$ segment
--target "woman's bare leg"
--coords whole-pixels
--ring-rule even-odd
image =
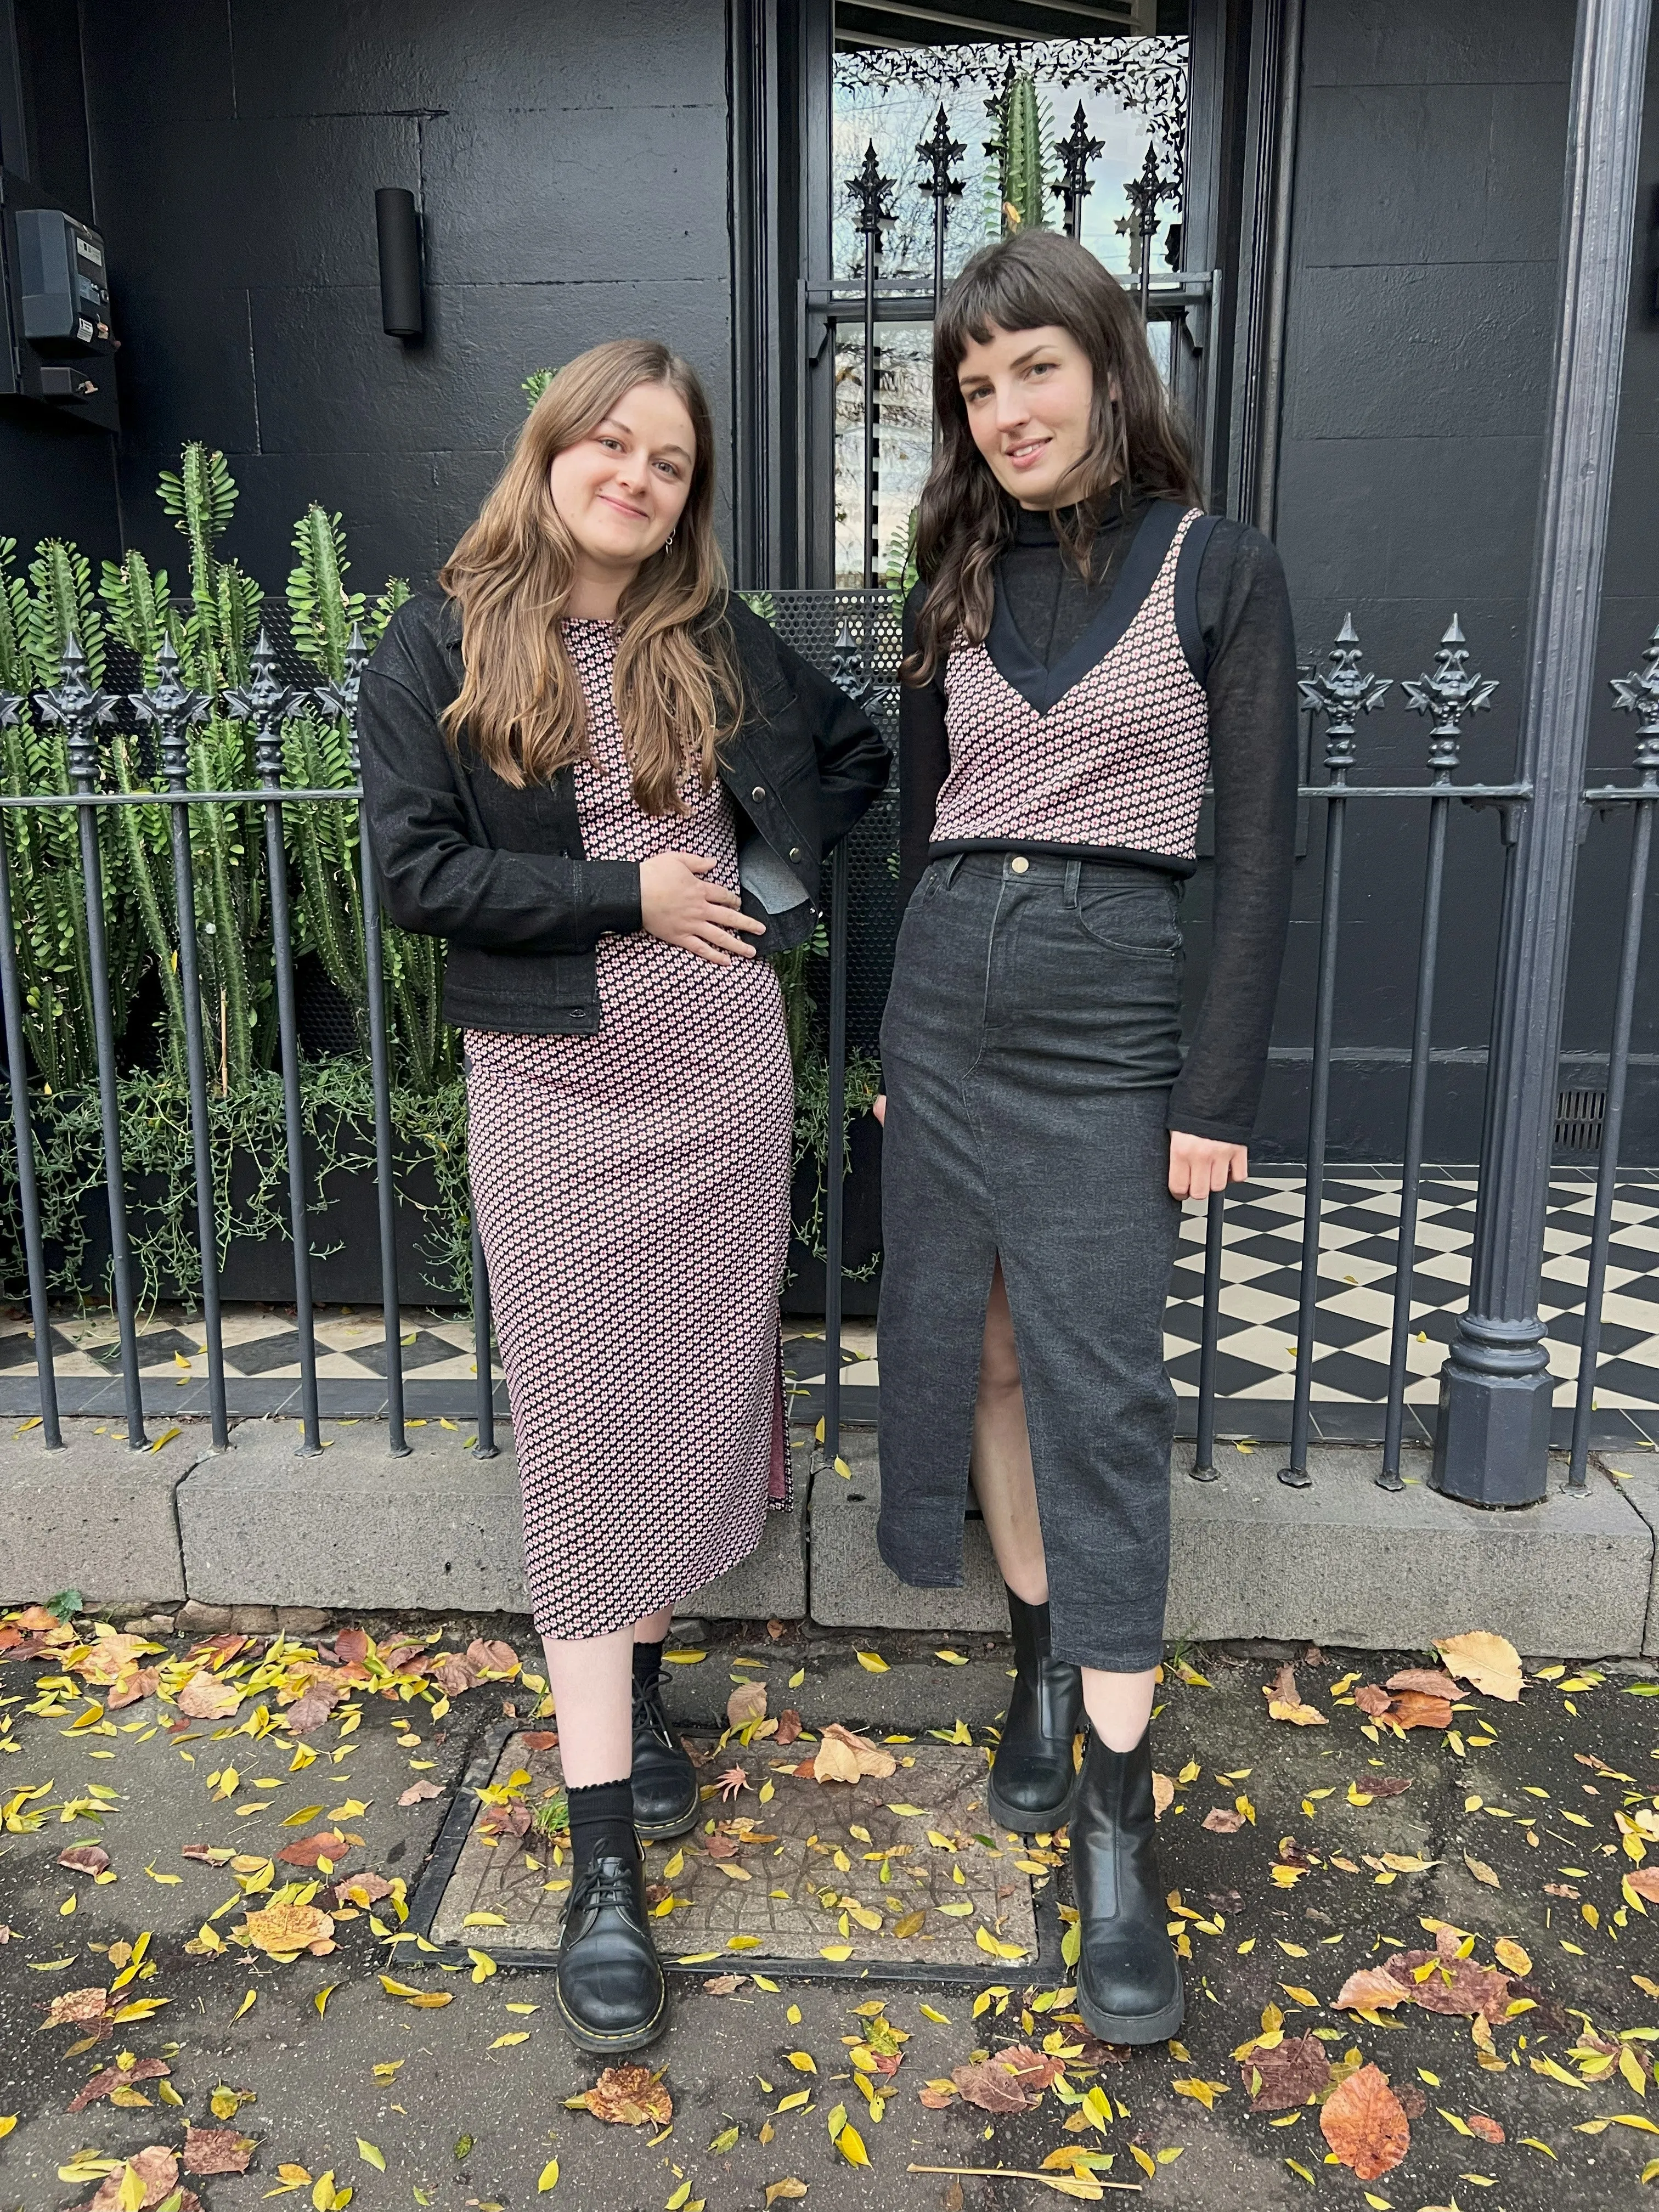
[[[1018,1362],[1009,1304],[1000,1261],[994,1269],[986,1315],[970,1464],[971,1480],[1000,1570],[1008,1588],[1026,1604],[1041,1605],[1048,1600],[1048,1581]]]
[[[1000,1570],[1012,1593],[1029,1605],[1042,1604],[1048,1598],[1048,1578],[1012,1315],[1000,1261],[994,1271],[987,1310],[972,1448],[971,1480]],[[1127,1752],[1139,1741],[1148,1725],[1156,1684],[1156,1669],[1128,1674],[1085,1668],[1082,1671],[1085,1707],[1096,1734],[1115,1752]]]
[[[541,1639],[558,1729],[561,1760],[567,1787],[578,1788],[629,1778],[632,1763],[632,1655],[635,1641],[661,1641],[672,1621],[672,1608],[666,1607],[628,1627],[593,1638]]]

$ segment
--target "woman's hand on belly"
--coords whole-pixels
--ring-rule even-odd
[[[640,865],[641,925],[645,932],[714,964],[729,965],[732,957],[754,958],[755,948],[742,933],[763,934],[765,923],[741,913],[739,896],[719,883],[704,880],[716,861],[698,854],[669,852],[653,855]]]
[[[1206,1199],[1225,1188],[1230,1182],[1243,1182],[1249,1178],[1248,1148],[1178,1132],[1170,1132],[1169,1189],[1176,1199]]]

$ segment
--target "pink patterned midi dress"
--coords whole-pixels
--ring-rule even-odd
[[[763,959],[717,965],[642,933],[603,937],[596,951],[601,1026],[593,1036],[466,1033],[471,1176],[509,1396],[522,1492],[526,1574],[536,1631],[559,1638],[599,1637],[682,1599],[747,1556],[760,1540],[769,1504],[786,1503],[778,1301],[788,1243],[793,1085],[777,981]],[[647,817],[634,800],[614,699],[615,629],[599,622],[567,622],[564,634],[586,698],[591,758],[574,767],[584,852],[592,858],[641,861],[670,849],[712,857],[714,880],[738,890],[735,821],[722,784],[705,792],[694,769],[681,783],[687,813]]]

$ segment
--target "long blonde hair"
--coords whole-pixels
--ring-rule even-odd
[[[614,692],[635,799],[648,814],[684,811],[680,781],[695,761],[706,791],[714,781],[719,743],[737,726],[742,691],[724,614],[728,590],[725,564],[714,532],[714,437],[708,402],[694,369],[656,341],[622,338],[593,347],[564,366],[539,398],[520,432],[508,463],[438,577],[462,612],[465,683],[442,719],[452,744],[465,735],[472,752],[511,786],[547,782],[559,769],[590,756],[581,685],[559,629],[574,579],[577,546],[552,499],[548,472],[554,457],[590,434],[629,390],[645,382],[669,386],[686,407],[696,436],[690,493],[670,544],[647,560],[620,599]]]

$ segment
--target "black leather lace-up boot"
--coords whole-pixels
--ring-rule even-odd
[[[580,2049],[615,2057],[653,2042],[666,2023],[665,1985],[651,1935],[644,1893],[642,1856],[635,1842],[629,1856],[606,1846],[576,1871],[564,1918],[556,1978],[557,2002],[567,2031]]]
[[[1019,1833],[1048,1832],[1071,1818],[1074,1796],[1073,1740],[1083,1714],[1081,1669],[1051,1657],[1048,1603],[1030,1606],[1010,1591],[1009,1599],[1018,1672],[989,1783],[988,1812],[996,1824]]]
[[[1081,1946],[1075,1978],[1079,2008],[1091,2035],[1109,2043],[1138,2045],[1163,2041],[1178,2032],[1184,2014],[1184,1998],[1179,1964],[1165,1929],[1164,1887],[1158,1866],[1149,1730],[1129,1753],[1115,1753],[1094,1733],[1087,1742],[1070,1830],[1070,1866],[1079,1915]]]
[[[662,1673],[636,1674],[633,1689],[632,1778],[635,1826],[641,1838],[658,1842],[687,1833],[696,1823],[700,1806],[700,1793],[692,1761],[665,1718],[661,1702]]]

